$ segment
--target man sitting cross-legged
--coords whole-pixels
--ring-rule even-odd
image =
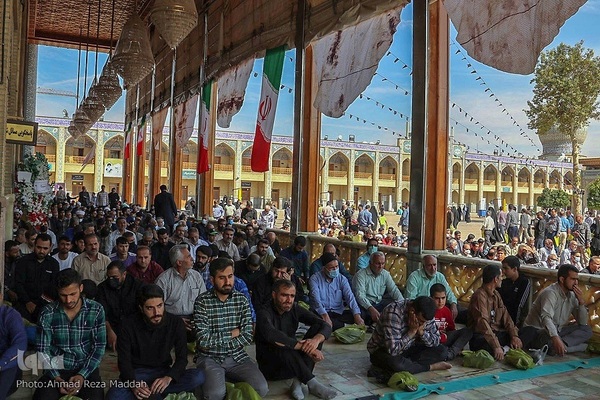
[[[118,362],[121,383],[129,383],[128,388],[123,385],[115,385],[110,389],[107,398],[113,400],[158,398],[171,393],[192,392],[205,381],[203,371],[195,368],[186,370],[187,362],[186,329],[182,319],[165,311],[164,294],[162,289],[158,285],[146,284],[138,291],[137,300],[139,312],[129,319],[124,321],[117,344]],[[170,355],[174,348],[175,361]]]
[[[457,330],[450,309],[446,307],[446,289],[444,285],[437,283],[430,288],[430,295],[436,303],[435,321],[441,336],[441,343],[448,348],[448,353],[447,360],[452,360],[458,355],[469,341],[473,335],[472,330],[468,328],[464,328]]]
[[[259,367],[267,379],[276,380],[293,378],[291,389],[293,399],[300,400],[304,398],[301,384],[307,384],[310,392],[321,399],[333,399],[336,395],[336,391],[320,383],[313,374],[314,364],[325,359],[321,350],[323,342],[331,335],[331,327],[316,315],[298,305],[294,300],[296,291],[295,284],[288,280],[278,280],[273,284],[272,301],[258,312],[256,336],[256,354]],[[311,327],[302,340],[297,340],[295,334],[300,322]]]
[[[371,363],[375,366],[390,372],[406,371],[410,373],[417,373],[432,370],[441,370],[451,368],[451,364],[443,361],[447,358],[447,349],[440,342],[440,334],[434,319],[436,308],[434,300],[427,296],[420,296],[413,300],[399,300],[390,304],[383,310],[377,323],[373,334],[367,345]]]
[[[542,290],[534,302],[525,322],[522,332],[523,340],[530,348],[541,348],[547,343],[550,347],[550,352],[560,356],[570,352],[584,351],[587,346],[585,342],[592,337],[592,330],[588,324],[588,312],[582,292],[578,285],[578,270],[574,265],[564,264],[558,268],[557,282]],[[575,323],[571,323],[571,316],[575,317]]]
[[[468,325],[474,332],[470,344],[470,350],[477,350],[483,349],[489,352],[495,359],[500,361],[504,359],[504,355],[509,346],[518,349],[522,348],[522,343],[518,335],[518,330],[511,318],[504,304],[500,295],[496,289],[500,287],[502,281],[500,268],[495,265],[488,265],[483,268],[482,277],[482,286],[476,290],[471,298],[469,306]]]

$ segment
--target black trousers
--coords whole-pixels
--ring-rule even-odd
[[[267,380],[279,380],[296,378],[301,382],[305,384],[313,378],[314,361],[305,353],[300,350],[291,349],[274,345],[269,347],[268,354],[257,353],[257,361],[259,368]],[[309,339],[314,337],[318,332],[317,327],[311,327],[304,336],[304,339]],[[322,347],[322,342],[318,347],[320,351]]]
[[[339,314],[329,310],[328,314],[332,322],[332,331],[342,328],[346,324],[354,324],[354,316],[351,310],[344,310],[343,314]]]
[[[470,350],[475,351],[483,349],[489,352],[493,356],[494,351],[485,338],[483,334],[478,333],[474,333],[469,343]],[[499,331],[495,333],[497,338],[501,346],[510,345],[511,339],[509,334],[505,331]]]
[[[76,396],[86,400],[104,400],[104,391],[102,387],[103,383],[100,376],[99,369],[95,369],[86,380],[89,383],[83,385],[80,391]],[[39,383],[43,383],[45,387],[36,389],[33,396],[33,400],[58,400],[63,396],[57,387],[49,387],[53,382],[55,380],[45,373],[38,381]],[[78,374],[79,370],[60,370],[60,377],[66,381]],[[96,383],[99,385],[94,385]]]
[[[446,360],[448,348],[442,345],[434,347],[428,347],[422,344],[416,344],[399,355],[393,356],[388,353],[385,349],[380,348],[370,355],[370,360],[372,364],[380,368],[394,372],[406,371],[412,374],[429,371],[431,364]]]

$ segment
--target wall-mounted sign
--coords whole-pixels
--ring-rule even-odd
[[[34,122],[30,122],[13,120],[7,120],[6,125],[5,138],[7,143],[11,143],[25,145],[29,145],[34,146],[37,142],[37,138],[38,124]]]
[[[122,163],[112,163],[107,161],[106,163],[105,161],[104,173],[104,177],[112,177],[121,178],[122,176],[123,168]]]
[[[187,169],[183,169],[182,172],[182,178],[185,179],[196,179],[197,175],[197,174],[196,170]]]
[[[71,177],[72,180],[75,181],[83,181],[84,179],[84,175],[80,174],[73,174]]]
[[[251,188],[252,184],[252,182],[243,182],[245,181],[241,182],[241,188]]]

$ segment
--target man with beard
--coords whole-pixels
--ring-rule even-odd
[[[5,243],[4,278],[4,300],[13,303],[17,301],[18,297],[14,290],[15,282],[15,270],[16,260],[20,257],[19,244],[17,241],[11,240],[7,240]]]
[[[122,323],[126,318],[136,312],[135,302],[137,290],[144,284],[127,273],[125,265],[119,261],[112,261],[107,267],[107,279],[98,286],[98,293],[96,299],[104,308],[106,315],[106,328],[108,345],[116,352],[116,344],[120,334]]]
[[[106,345],[105,316],[103,307],[98,303],[82,296],[83,287],[81,277],[75,269],[68,269],[58,272],[56,286],[59,300],[45,306],[40,314],[37,341],[38,352],[46,362],[54,361],[51,368],[37,381],[36,390],[33,396],[33,400],[54,400],[66,395],[78,396],[85,399],[100,400],[104,398],[99,368]],[[62,365],[58,366],[52,358],[61,355]]]
[[[234,276],[233,261],[226,258],[219,258],[210,263],[211,282],[214,288],[202,294],[195,300],[193,319],[197,340],[197,350],[195,360],[198,367],[205,372],[206,378],[203,388],[205,399],[212,400],[221,400],[226,396],[225,379],[248,382],[262,398],[268,393],[268,385],[257,365],[248,355],[243,348],[252,342],[252,321],[249,303],[244,295],[234,290]]]
[[[257,220],[257,213],[255,209],[253,208],[252,203],[251,201],[247,201],[246,206],[242,211],[241,213],[241,217],[242,223],[250,223],[255,220]]]
[[[254,253],[256,253],[260,258],[260,263],[264,266],[267,271],[271,269],[272,264],[275,259],[275,256],[272,250],[271,250],[269,241],[266,239],[259,239],[255,247]]]
[[[310,393],[320,398],[331,399],[336,396],[336,391],[322,384],[313,374],[315,363],[323,360],[324,356],[321,351],[323,342],[328,339],[331,334],[331,327],[319,317],[295,303],[295,286],[290,280],[279,280],[273,285],[272,300],[268,306],[261,309],[258,314],[256,336],[256,358],[260,369],[268,380],[293,379],[291,387],[291,394],[293,399],[298,400],[304,399],[302,384],[308,385]],[[296,332],[300,322],[310,327],[302,340],[296,340]]]
[[[152,246],[151,250],[151,254],[152,260],[157,263],[165,270],[171,267],[169,259],[169,251],[175,244],[171,242],[167,230],[163,228],[157,231],[158,239],[156,243]]]
[[[201,274],[192,268],[193,264],[193,260],[189,251],[187,245],[174,245],[170,251],[170,259],[173,267],[165,271],[156,280],[156,284],[164,291],[165,308],[167,312],[181,318],[185,325],[188,337],[188,342],[193,342],[194,338],[192,330],[191,319],[193,312],[193,304],[198,295],[206,291],[206,286]]]
[[[111,261],[109,257],[99,252],[100,245],[99,238],[96,234],[89,234],[84,237],[85,251],[74,258],[72,266],[82,277],[82,279],[88,279],[92,281],[97,285],[101,283],[105,279],[106,273],[106,268]]]
[[[130,399],[161,398],[171,393],[194,392],[204,381],[204,373],[198,369],[186,369],[187,363],[187,352],[185,327],[182,320],[165,311],[164,302],[164,293],[158,285],[149,284],[142,287],[138,293],[137,300],[138,312],[123,324],[121,337],[118,343],[118,365],[120,373],[120,381],[109,390],[107,398],[114,400]],[[174,349],[175,359],[170,355]]]
[[[587,346],[585,342],[592,337],[592,330],[588,323],[588,311],[582,291],[578,285],[578,270],[574,265],[564,264],[559,267],[556,282],[540,292],[533,304],[524,324],[521,335],[526,348],[541,348],[548,343],[550,352],[559,356],[569,353],[585,350]],[[574,323],[570,323],[572,318],[576,319]]]
[[[240,259],[239,251],[236,245],[232,242],[234,234],[234,229],[230,227],[225,227],[222,232],[222,239],[217,241],[216,244],[220,251],[225,251],[235,261],[239,261]]]
[[[243,280],[246,284],[250,293],[252,294],[257,280],[262,276],[267,274],[267,270],[265,268],[260,262],[260,258],[258,254],[254,253],[249,255],[247,259],[238,261],[235,265],[235,276]]]
[[[51,245],[51,239],[49,235],[45,234],[39,234],[35,241],[34,252],[24,256],[17,260],[15,267],[15,285],[14,290],[18,297],[15,308],[23,317],[31,322],[36,323],[42,307],[52,301],[56,298],[56,292],[55,283],[56,275],[59,271],[59,265],[57,261],[49,256]]]
[[[252,296],[252,301],[255,309],[258,309],[266,305],[271,301],[272,295],[272,289],[273,285],[276,281],[281,279],[290,280],[296,285],[296,292],[295,301],[301,300],[307,302],[307,297],[303,289],[302,284],[297,276],[293,272],[294,268],[292,262],[288,259],[284,257],[276,257],[270,270],[265,274],[256,279],[253,289]]]
[[[60,270],[71,268],[73,260],[79,255],[76,253],[71,251],[72,243],[67,236],[61,236],[58,241],[58,252],[52,256],[52,257],[58,261]]]
[[[196,252],[197,248],[203,245],[207,245],[208,243],[202,239],[200,239],[199,231],[196,227],[192,227],[188,229],[188,245],[190,253],[195,263],[196,260]]]
[[[192,268],[200,273],[206,285],[210,282],[210,275],[209,262],[212,256],[212,251],[209,246],[201,245],[196,250],[196,259]]]

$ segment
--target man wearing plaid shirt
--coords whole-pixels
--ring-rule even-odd
[[[440,334],[434,319],[436,308],[434,300],[430,297],[420,296],[413,300],[398,300],[388,305],[381,313],[372,336],[367,345],[367,349],[370,354],[370,360],[373,365],[389,372],[407,371],[412,374],[432,370],[450,369],[452,365],[444,361],[447,356],[447,349],[440,342]]]
[[[81,275],[71,268],[59,272],[57,277],[58,301],[46,305],[40,313],[37,341],[38,354],[52,367],[37,381],[40,386],[35,391],[33,399],[46,400],[58,399],[66,394],[94,400],[104,398],[104,383],[100,378],[99,367],[107,342],[106,338],[104,309],[99,303],[82,297]]]
[[[233,260],[225,258],[218,258],[210,263],[210,280],[214,288],[199,295],[194,304],[193,323],[196,332],[197,342],[197,351],[195,360],[198,367],[204,371],[206,380],[203,386],[204,398],[210,400],[223,400],[226,394],[225,382],[248,382],[262,398],[268,393],[268,385],[257,365],[244,350],[244,346],[249,345],[252,339],[252,321],[249,303],[246,297],[233,289],[235,276],[234,278]]]

